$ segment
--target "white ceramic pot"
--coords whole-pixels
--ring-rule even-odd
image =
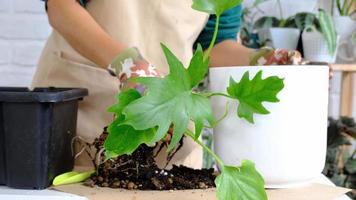
[[[300,30],[295,28],[270,28],[268,29],[263,29],[259,31],[259,37],[261,41],[267,41],[267,46],[270,46],[274,48],[279,48],[291,50],[296,50],[300,36]]]
[[[347,40],[345,40],[341,42],[337,56],[338,60],[337,60],[338,62],[336,63],[355,63],[356,61],[356,43],[351,41],[351,39]]]
[[[258,170],[264,177],[267,188],[284,188],[304,184],[320,175],[324,166],[326,153],[328,104],[328,66],[268,66],[266,67],[227,67],[210,69],[210,90],[216,92],[225,92],[231,75],[238,82],[246,71],[250,71],[250,80],[259,70],[263,70],[263,78],[274,75],[284,78],[285,87],[278,96],[280,103],[264,103],[264,106],[272,113],[268,115],[255,115],[255,124],[250,124],[246,120],[238,118],[236,113],[238,102],[230,101],[229,114],[214,130],[214,150],[227,165],[239,165],[242,159],[248,159],[254,161]],[[216,118],[220,118],[224,113],[227,100],[222,97],[212,97],[213,110]]]
[[[345,39],[346,38],[350,38],[354,31],[356,31],[356,20],[353,20],[351,17],[347,16],[334,16],[335,27],[338,35],[340,36],[341,40]]]
[[[303,31],[302,36],[303,47],[304,55],[305,59],[309,61],[324,62],[331,63],[335,63],[338,48],[336,48],[335,54],[331,55],[330,55],[327,44],[327,42],[324,37],[321,33],[315,30],[309,32],[307,31]],[[339,37],[338,40],[339,42]],[[337,44],[339,43],[338,41]]]
[[[334,16],[334,20],[337,32],[340,37],[340,45],[338,50],[337,59],[337,63],[354,63],[356,60],[356,44],[351,43],[351,38],[352,34],[356,31],[356,20],[355,20],[348,16]]]

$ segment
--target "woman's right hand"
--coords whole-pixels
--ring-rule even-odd
[[[129,48],[120,53],[116,57],[112,63],[109,67],[109,70],[118,77],[121,83],[120,85],[120,89],[123,90],[130,88],[134,88],[143,93],[144,88],[132,82],[130,82],[130,78],[143,77],[156,77],[160,76],[159,72],[157,71],[155,67],[144,59],[137,48]]]

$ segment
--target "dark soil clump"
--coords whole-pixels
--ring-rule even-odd
[[[196,189],[205,189],[215,187],[214,181],[216,176],[213,169],[205,169],[197,170],[182,166],[174,166],[169,170],[159,168],[156,164],[154,158],[154,147],[149,147],[145,145],[141,145],[133,154],[129,156],[127,155],[121,156],[115,159],[109,160],[97,167],[97,173],[90,178],[85,184],[91,186],[95,186],[130,189],[147,190],[173,190]],[[102,148],[107,134],[105,131],[93,144],[99,153]]]

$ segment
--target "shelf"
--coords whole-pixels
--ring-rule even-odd
[[[340,110],[340,114],[341,116],[345,116],[352,117],[353,106],[353,102],[354,82],[354,73],[356,73],[356,64],[332,64],[331,66],[334,71],[339,71],[342,73],[341,88],[341,97]]]
[[[331,66],[334,71],[350,72],[356,72],[356,64],[332,64]]]

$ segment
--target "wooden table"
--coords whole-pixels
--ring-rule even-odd
[[[102,196],[106,196],[105,192],[96,194],[92,192],[83,192],[89,194],[87,195],[93,198],[87,198],[82,196],[50,190],[51,189],[38,191],[36,190],[21,190],[11,189],[0,185],[0,199],[3,200],[57,200],[92,200],[105,199],[103,200],[112,199],[118,199],[122,200],[121,196],[113,195],[107,195],[113,198],[99,198]],[[205,196],[209,195],[205,192],[203,193],[197,191],[194,195],[189,195],[189,192],[183,194],[188,194],[182,198],[180,193],[180,198],[175,198],[175,194],[168,195],[170,197],[169,199],[191,200],[195,198],[188,198],[194,196],[199,198],[195,199],[205,199],[203,200],[212,199],[216,198],[203,198],[205,197],[200,195],[204,194]],[[334,184],[323,175],[319,175],[321,176],[317,178],[312,182],[325,185],[334,186]],[[305,198],[306,194],[302,194],[300,195],[305,197],[298,198],[299,195],[288,198],[283,198],[283,200],[297,199],[299,200],[310,199],[314,200],[316,199],[320,200],[320,198],[314,196],[314,198],[311,197]],[[160,196],[150,194],[149,191],[144,198],[152,200],[155,199],[161,199]],[[351,200],[346,195],[336,195],[340,197],[334,200]],[[332,191],[337,193],[342,194],[344,193],[344,189],[335,189],[338,191]],[[271,197],[276,196],[276,190],[271,190]],[[129,193],[124,196],[130,196],[129,194],[135,193],[135,191],[126,191]],[[328,192],[335,187],[331,187],[331,188],[324,192],[328,193]],[[215,192],[213,195],[210,191],[210,196],[215,196]],[[140,198],[129,198],[134,199],[140,200]],[[87,189],[92,191],[96,189]],[[167,192],[165,194],[167,197]],[[136,194],[132,196],[137,196]],[[276,198],[271,198],[272,200]]]
[[[340,110],[340,114],[341,116],[345,116],[352,117],[353,105],[353,101],[354,81],[354,74],[356,71],[356,64],[335,64],[331,65],[334,71],[339,71],[342,73],[341,86],[341,93]]]

